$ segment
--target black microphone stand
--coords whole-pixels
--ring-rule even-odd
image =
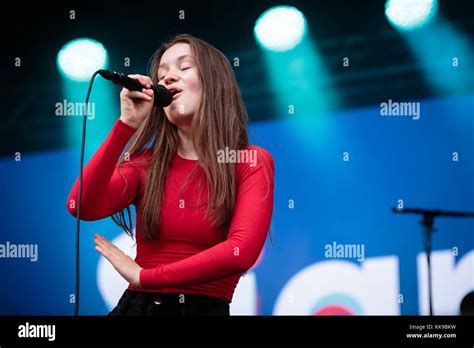
[[[418,209],[418,208],[413,209],[407,208],[397,209],[399,208],[392,208],[392,211],[396,213],[405,213],[418,214],[424,216],[420,223],[423,227],[424,232],[425,236],[425,250],[427,259],[428,273],[428,287],[429,309],[429,315],[432,316],[433,314],[432,297],[432,280],[431,261],[432,239],[432,234],[435,230],[433,226],[434,224],[434,219],[441,216],[458,217],[474,217],[474,213],[445,211],[437,210]]]

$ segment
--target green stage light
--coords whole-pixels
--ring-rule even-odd
[[[437,12],[438,6],[438,0],[387,0],[385,7],[385,14],[392,26],[402,31],[408,31],[419,28],[430,22]]]
[[[102,44],[94,40],[86,38],[81,38],[70,41],[62,47],[57,57],[57,65],[60,72],[66,77],[75,81],[87,81],[96,70],[105,68],[108,61],[107,51]]]
[[[273,51],[279,51],[279,52],[291,50],[301,42],[306,32],[306,20],[304,16],[299,10],[294,7],[286,6],[277,6],[269,9],[262,14],[257,20],[254,29],[254,34],[257,41],[263,48]]]

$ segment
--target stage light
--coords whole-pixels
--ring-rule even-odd
[[[306,32],[306,20],[304,16],[299,10],[294,7],[286,6],[277,6],[269,9],[262,14],[257,20],[254,29],[254,34],[257,41],[262,47],[269,50],[282,52],[283,51],[291,50],[301,42]]]
[[[430,22],[437,12],[438,6],[438,0],[387,0],[385,7],[385,14],[392,26],[402,31],[408,31],[419,28]]]
[[[95,71],[106,67],[108,59],[105,47],[100,43],[94,40],[86,38],[80,38],[69,42],[62,47],[57,57],[57,65],[60,72],[67,78],[77,81],[87,81]]]

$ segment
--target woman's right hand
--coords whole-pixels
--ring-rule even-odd
[[[153,83],[150,77],[136,74],[134,75],[128,75],[128,77],[138,80],[145,88],[141,91],[133,91],[123,88],[120,94],[121,110],[120,120],[133,127],[138,128],[142,123],[151,113],[154,102],[154,93],[151,87]]]

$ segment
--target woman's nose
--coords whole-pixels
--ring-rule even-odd
[[[172,83],[177,81],[178,78],[176,74],[172,73],[170,73],[165,77],[164,81],[166,86],[167,85],[168,85]]]

